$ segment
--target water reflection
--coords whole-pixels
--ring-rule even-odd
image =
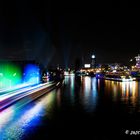
[[[14,110],[11,108],[9,108],[1,112],[0,113],[0,133],[4,128],[11,120],[14,114]]]
[[[55,90],[51,92],[51,93],[37,101],[36,103],[32,103],[28,105],[24,108],[17,107],[17,104],[23,106],[21,105],[26,103],[25,102],[21,101],[5,110],[1,112],[0,113],[0,140],[5,140],[9,139],[18,140],[22,139],[22,137],[27,135],[31,132],[32,132],[35,127],[41,124],[42,120],[42,117],[47,115],[48,118],[51,118],[53,115],[54,103],[55,101],[59,103],[58,104],[60,103],[60,99],[59,95],[60,95],[58,92],[58,96],[56,90]],[[56,94],[57,96],[56,98]]]
[[[83,109],[88,112],[93,112],[96,108],[98,92],[97,88],[96,79],[97,78],[93,78],[86,76],[87,77],[73,76],[66,76],[65,79],[64,84],[65,82],[65,88],[64,92],[65,90],[64,96],[66,97],[65,101],[66,101],[68,105],[73,106],[78,106],[78,105],[82,106]]]
[[[130,110],[135,109],[135,105],[136,107],[139,103],[139,96],[140,92],[139,87],[139,82],[134,81],[132,82],[121,82],[105,80],[106,81],[93,78],[87,76],[85,77],[77,77],[78,79],[77,81],[76,77],[74,82],[74,77],[70,77],[72,76],[65,78],[67,84],[69,88],[69,90],[68,91],[68,87],[66,92],[70,92],[69,98],[70,98],[72,104],[75,103],[75,100],[81,104],[85,110],[89,112],[92,111],[92,112],[95,111],[96,108],[98,103],[98,97],[99,95],[103,97],[103,98],[112,102],[120,103],[126,105],[129,109]]]
[[[94,78],[88,77],[84,77],[83,80],[82,85],[81,98],[80,98],[82,102],[82,104],[84,107],[86,111],[91,112],[95,111],[97,102],[98,90],[97,92],[96,79]]]
[[[106,80],[105,83],[105,87],[104,92],[106,95],[107,96],[112,97],[112,101],[117,102],[121,102],[121,104],[127,105],[128,110],[131,112],[135,110],[136,110],[136,105],[139,109],[140,108],[139,97],[140,92],[139,87],[140,89],[139,82],[135,81],[129,82],[119,82]]]
[[[56,94],[57,98],[57,106],[60,107],[61,107],[61,89],[59,89],[61,88],[57,89],[57,96]]]
[[[63,86],[51,92],[47,95],[27,105],[25,100],[19,102],[5,110],[0,113],[0,140],[9,139],[18,140],[23,138],[29,135],[35,131],[36,133],[36,128],[43,123],[43,119],[48,119],[55,118],[54,114],[59,114],[62,119],[61,121],[62,123],[65,119],[65,115],[69,121],[72,116],[75,120],[76,114],[83,112],[89,114],[93,113],[98,115],[98,111],[100,117],[100,113],[108,113],[106,116],[111,118],[112,114],[112,109],[115,106],[117,108],[118,112],[112,117],[114,120],[118,118],[117,114],[121,112],[121,107],[125,106],[126,112],[131,113],[140,111],[140,82],[118,82],[106,80],[101,80],[93,78],[87,76],[83,77],[77,77],[70,75],[72,76],[66,76],[64,82]],[[98,120],[99,123],[102,120]],[[77,117],[79,120],[79,115]],[[123,111],[120,113],[123,113],[124,109]],[[63,113],[60,115],[59,113]],[[47,133],[45,130],[45,134]],[[116,116],[116,118],[113,117]]]
[[[73,105],[75,101],[74,93],[75,89],[74,83],[75,81],[75,77],[76,76],[72,75],[70,77],[70,96],[71,100],[70,98],[72,105]]]

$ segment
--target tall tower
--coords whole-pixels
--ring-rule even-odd
[[[137,54],[139,55],[135,57],[136,59],[136,68],[140,69],[140,54]]]
[[[95,60],[95,56],[96,55],[92,54],[91,59],[91,68],[95,68],[96,61]]]

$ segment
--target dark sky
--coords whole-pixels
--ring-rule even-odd
[[[94,53],[97,59],[97,63],[117,62],[128,63],[131,57],[132,58],[140,52],[139,45],[140,45],[139,38],[139,28],[140,24],[139,19],[139,10],[137,7],[138,4],[126,1],[124,2],[113,3],[112,1],[105,1],[93,2],[83,1],[85,2],[77,1],[52,1],[35,0],[37,1],[29,0],[19,0],[17,1],[5,1],[1,2],[0,7],[0,59],[25,59],[29,60],[34,59],[41,62],[46,65],[50,63],[63,65],[66,66],[73,65],[76,58],[82,58],[87,64],[90,59],[91,54]]]

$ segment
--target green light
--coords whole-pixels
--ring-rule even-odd
[[[3,88],[9,88],[18,84],[21,83],[22,75],[21,69],[17,66],[14,64],[7,62],[1,62],[0,65],[0,89]]]
[[[16,73],[14,73],[13,76],[16,76]]]

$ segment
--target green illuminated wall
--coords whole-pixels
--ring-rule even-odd
[[[8,62],[0,62],[0,89],[3,88],[9,88],[14,86],[20,83],[21,83],[22,75],[21,69],[16,65]]]

